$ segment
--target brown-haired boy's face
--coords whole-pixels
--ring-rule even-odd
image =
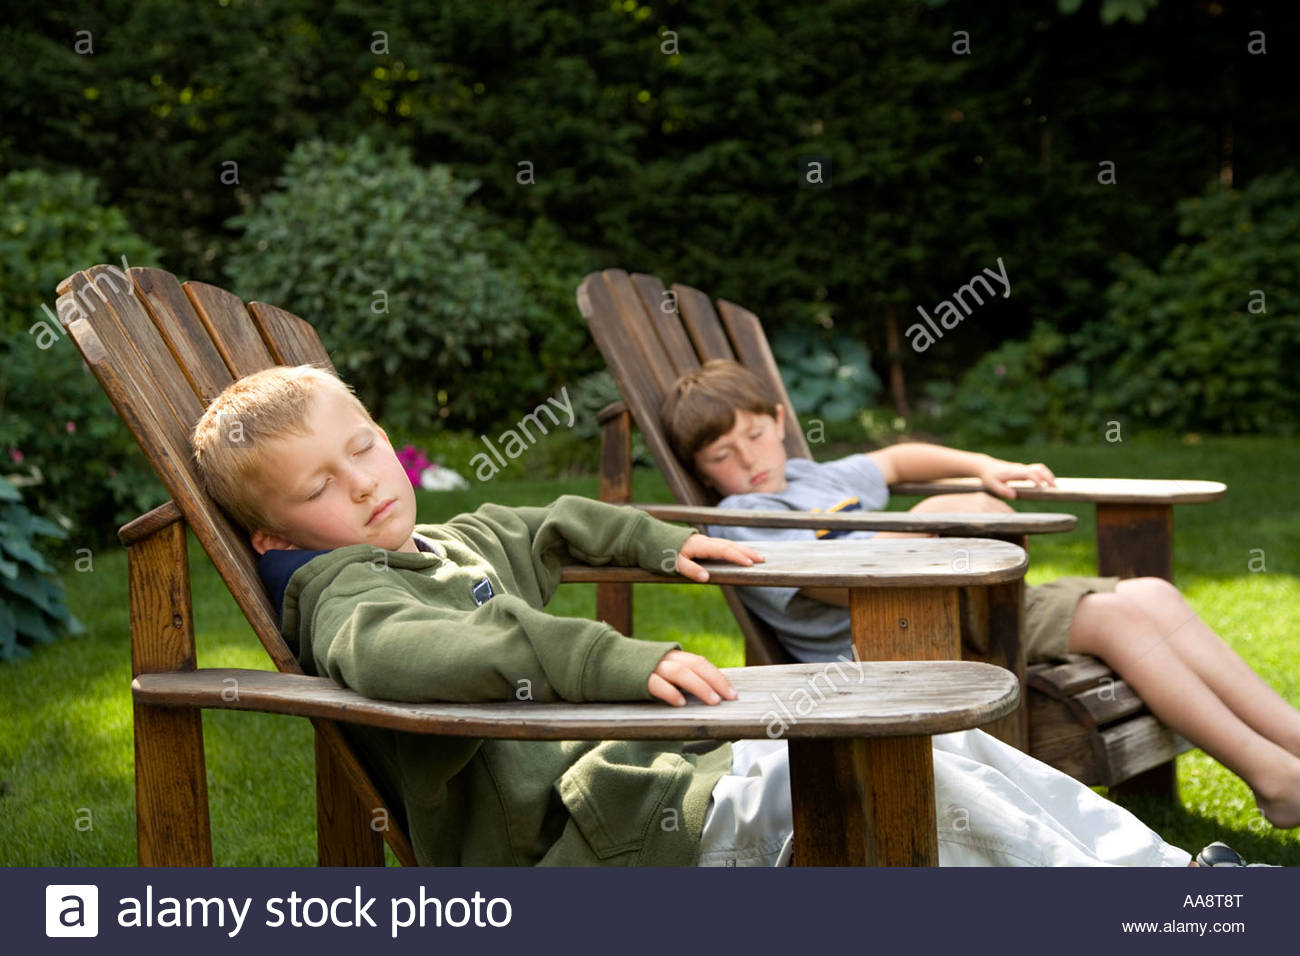
[[[784,407],[778,405],[776,417],[737,409],[732,428],[725,434],[699,449],[695,454],[693,465],[698,476],[722,496],[760,492],[777,493],[786,488],[785,469],[787,458],[784,446]]]
[[[324,391],[316,398],[305,422],[307,434],[289,436],[266,443],[257,486],[264,499],[266,512],[279,524],[281,532],[254,531],[252,544],[259,553],[272,549],[327,550],[358,543],[394,551],[418,551],[411,536],[415,521],[415,492],[384,431],[373,424],[342,395]]]

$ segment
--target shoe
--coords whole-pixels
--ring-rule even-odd
[[[1220,841],[1215,841],[1202,849],[1195,859],[1197,865],[1203,867],[1267,867],[1275,865],[1256,863],[1247,863],[1238,852]]]

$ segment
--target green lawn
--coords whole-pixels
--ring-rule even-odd
[[[125,554],[116,549],[95,555],[93,571],[64,573],[73,610],[87,624],[88,634],[38,650],[28,662],[0,664],[0,865],[128,865],[135,862]],[[1047,461],[1060,474],[1211,478],[1228,482],[1230,494],[1216,505],[1183,507],[1176,512],[1176,575],[1193,606],[1286,698],[1300,707],[1300,650],[1292,620],[1300,602],[1300,509],[1287,489],[1300,467],[1300,442],[1250,438],[1092,446],[986,449],[1006,457]],[[216,861],[225,865],[311,865],[315,858],[310,726],[307,721],[233,712],[204,714]],[[1171,842],[1192,849],[1223,838],[1253,860],[1300,865],[1300,831],[1275,831],[1260,818],[1245,784],[1195,750],[1179,759],[1181,806],[1147,800],[1130,806]],[[727,667],[742,663],[740,635],[719,593],[683,584],[637,590],[637,636],[675,640]],[[190,547],[201,666],[267,667],[264,655],[202,551]],[[595,478],[531,481],[503,476],[470,492],[420,495],[421,517],[434,522],[488,499],[513,504],[545,503],[561,493],[595,494]],[[1078,532],[1034,540],[1029,581],[1093,571],[1093,516],[1083,507]],[[556,614],[591,616],[595,602],[591,586],[565,585],[551,605]],[[637,474],[637,500],[670,500],[656,473]],[[1266,572],[1248,570],[1254,549],[1263,550]]]

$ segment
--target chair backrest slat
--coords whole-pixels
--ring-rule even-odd
[[[662,349],[652,316],[645,306],[641,296],[626,273],[612,271],[604,276],[611,299],[620,314],[622,332],[636,351],[642,371],[649,381],[656,399],[662,401],[676,377],[673,367]]]
[[[679,309],[686,329],[702,363],[712,359],[736,359],[735,354],[707,295],[692,287],[674,283],[672,289],[676,295]]]
[[[295,315],[275,306],[259,302],[249,302],[248,308],[265,344],[277,363],[285,365],[311,364],[324,369],[334,370],[329,356],[314,328],[307,322]]]
[[[192,303],[174,275],[159,269],[135,267],[129,271],[139,297],[144,301],[186,380],[204,406],[219,394],[233,379],[230,370],[205,329]]]
[[[682,323],[675,296],[668,293],[659,277],[635,273],[631,278],[655,331],[662,351],[672,369],[674,379],[700,366],[700,361]]]
[[[768,341],[757,316],[749,310],[725,300],[718,300],[718,310],[740,363],[753,372],[763,381],[772,395],[785,406],[785,430],[784,443],[789,457],[811,458],[811,454]]]
[[[276,364],[240,298],[225,290],[205,283],[190,281],[182,284],[212,340],[236,379]]]

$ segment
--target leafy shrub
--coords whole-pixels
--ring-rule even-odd
[[[574,302],[576,289],[585,275],[608,264],[596,254],[570,241],[553,222],[539,217],[531,222],[520,239],[500,228],[487,231],[482,235],[489,260],[516,278],[526,294],[518,316],[526,331],[526,347],[514,349],[497,357],[507,380],[515,384],[513,389],[519,397],[554,395],[565,386],[572,392],[581,378],[603,368],[603,363]],[[506,415],[518,416],[518,408],[510,407]]]
[[[857,339],[843,333],[834,336],[810,335],[805,331],[786,328],[777,333],[772,340],[772,349],[797,414],[832,422],[845,422],[855,419],[859,412],[870,405],[882,389],[881,382],[871,367],[868,349]]]
[[[1071,347],[1071,338],[1039,321],[1027,339],[1008,342],[982,356],[963,378],[951,398],[941,389],[931,389],[929,406],[934,426],[973,445],[1001,441],[1021,443],[1081,438],[1087,420],[1088,374]]]
[[[1080,337],[1080,357],[1097,369],[1098,391],[1137,421],[1184,431],[1293,433],[1300,413],[1300,394],[1294,384],[1300,362],[1300,173],[1290,172],[1256,178],[1244,191],[1218,190],[1179,203],[1179,232],[1184,238],[1154,271],[1131,257],[1120,259],[1117,278],[1107,292],[1108,322]]]
[[[338,369],[376,416],[399,426],[414,426],[439,417],[450,427],[489,421],[511,414],[537,383],[536,378],[518,381],[522,355],[529,363],[528,329],[521,316],[529,313],[530,304],[518,276],[492,263],[484,249],[500,240],[487,236],[488,220],[465,203],[478,184],[456,180],[447,166],[418,167],[404,148],[380,147],[364,137],[344,146],[315,141],[299,145],[287,160],[280,191],[266,195],[254,210],[229,221],[245,229],[226,266],[243,295],[285,305],[315,324]]]
[[[1109,420],[1127,420],[1137,430],[1294,433],[1300,412],[1300,394],[1294,386],[1294,371],[1300,364],[1300,174],[1289,172],[1257,178],[1243,191],[1213,189],[1208,195],[1178,203],[1179,232],[1184,238],[1154,271],[1128,255],[1116,260],[1116,278],[1106,293],[1107,315],[1066,336],[1040,321],[1027,339],[1008,342],[983,356],[965,375],[941,414],[942,424],[969,442],[1074,439],[1101,434]]]
[[[18,491],[9,481],[0,476],[0,660],[27,656],[29,645],[51,643],[63,632],[78,634],[85,629],[66,607],[63,588],[53,576],[54,569],[33,543],[34,536],[41,535],[63,540],[67,534],[59,526],[28,511]]]
[[[102,262],[141,265],[158,261],[158,252],[133,233],[119,211],[96,204],[97,184],[80,173],[13,172],[0,179],[0,347],[0,447],[5,465],[21,472],[32,482],[27,496],[34,509],[71,527],[90,545],[110,539],[116,527],[162,500],[166,495],[91,373],[86,370],[74,345],[59,331],[57,340],[42,350],[29,330],[39,322],[60,329],[53,314],[57,283],[74,271]]]

